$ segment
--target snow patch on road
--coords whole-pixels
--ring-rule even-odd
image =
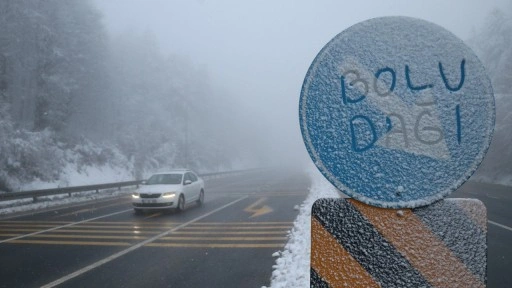
[[[279,256],[273,268],[274,270],[271,277],[270,288],[286,288],[291,287],[298,288],[305,287],[310,287],[310,265],[311,209],[314,202],[320,198],[336,198],[340,197],[338,190],[331,184],[313,167],[309,173],[312,180],[312,185],[309,195],[300,207],[299,214],[294,223],[294,227],[289,234],[289,240],[282,252],[277,252],[273,254],[274,257]]]

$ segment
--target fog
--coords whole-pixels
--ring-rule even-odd
[[[334,36],[355,23],[374,17],[396,15],[417,17],[439,24],[465,40],[469,39],[484,22],[486,16],[495,8],[511,11],[511,2],[506,0],[484,1],[420,1],[416,3],[409,1],[312,1],[173,1],[97,0],[97,4],[104,15],[103,20],[110,34],[138,31],[150,32],[155,36],[163,52],[185,57],[196,66],[206,70],[212,82],[226,91],[233,100],[229,109],[242,111],[240,121],[247,124],[251,132],[259,135],[253,145],[264,145],[270,159],[285,155],[305,159],[305,151],[298,123],[298,100],[303,79],[310,64],[320,49]],[[216,113],[231,113],[231,111],[216,111]]]
[[[487,67],[496,91],[507,95],[510,90],[510,38],[512,3],[504,0],[482,1],[420,1],[412,4],[407,1],[320,1],[258,1],[246,2],[230,1],[54,0],[50,1],[26,0],[22,1],[0,1],[0,133],[3,139],[0,143],[0,190],[21,189],[22,185],[39,181],[67,186],[73,172],[86,178],[88,169],[118,171],[120,180],[139,178],[153,171],[177,167],[189,167],[200,172],[208,172],[285,164],[300,168],[310,163],[299,129],[298,104],[302,83],[309,66],[322,47],[336,35],[352,25],[373,17],[399,15],[421,18],[443,26],[471,45]],[[508,138],[503,138],[496,143],[509,143]]]

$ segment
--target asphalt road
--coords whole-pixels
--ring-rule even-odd
[[[275,259],[271,254],[282,249],[287,240],[287,235],[298,212],[294,207],[304,201],[310,184],[306,175],[276,171],[268,171],[206,180],[205,206],[201,207],[190,207],[183,213],[164,213],[158,212],[136,215],[132,211],[129,197],[117,198],[0,220],[0,287],[222,287],[259,287],[268,285]],[[512,187],[468,182],[449,197],[477,198],[483,201],[488,212],[488,287],[512,287],[512,208]]]
[[[299,211],[293,208],[305,199],[310,184],[307,175],[269,171],[206,180],[205,203],[202,207],[190,207],[183,213],[152,212],[141,215],[134,215],[129,197],[125,197],[48,211],[0,221],[0,287],[210,287],[260,287],[269,284],[275,258],[271,254],[282,249],[287,240],[287,235]]]

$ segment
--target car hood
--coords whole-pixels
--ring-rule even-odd
[[[154,193],[175,192],[179,192],[181,189],[181,185],[143,185],[139,187],[138,192],[141,193],[149,193],[147,194]]]

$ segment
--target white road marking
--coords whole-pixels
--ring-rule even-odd
[[[76,271],[41,287],[42,288],[49,288],[54,287],[83,274],[91,270],[103,265],[139,248],[154,241],[191,224],[209,216],[228,207],[237,203],[242,200],[249,198],[246,196],[241,198],[240,198],[200,216],[180,225],[160,234],[146,240],[138,243],[128,248],[96,262],[90,265]]]
[[[99,219],[100,219],[115,215],[128,212],[128,211],[132,211],[132,209],[128,209],[126,210],[120,211],[105,215],[85,220],[77,222],[70,223],[68,224],[55,227],[48,229],[19,236],[7,239],[2,240],[1,239],[0,244],[3,243],[28,237],[48,232],[76,225],[83,223],[85,223]]]
[[[508,230],[512,232],[512,228],[502,224],[488,220],[488,224],[489,223],[502,228]]]

